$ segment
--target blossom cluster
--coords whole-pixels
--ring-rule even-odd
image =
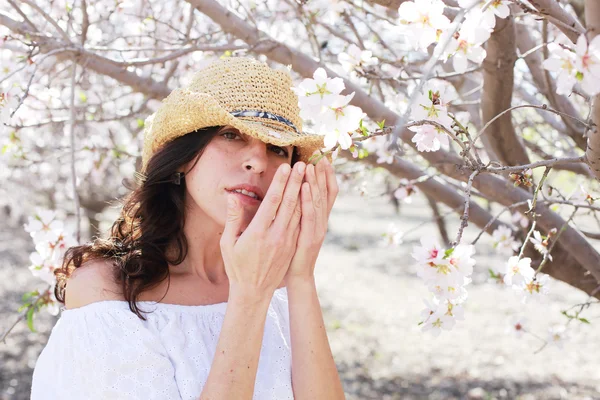
[[[596,36],[590,43],[584,34],[580,34],[574,49],[562,44],[554,42],[548,44],[548,49],[551,56],[542,63],[544,68],[557,74],[557,93],[563,95],[570,95],[575,84],[579,82],[582,89],[590,95],[596,95],[600,93],[600,36]]]
[[[416,50],[426,51],[429,46],[434,43],[442,44],[448,42],[443,54],[445,61],[453,58],[453,66],[456,71],[461,73],[466,71],[469,61],[479,64],[484,60],[486,53],[482,46],[488,39],[496,23],[496,18],[506,18],[510,13],[507,0],[498,0],[491,2],[480,0],[458,0],[459,6],[467,10],[465,17],[458,32],[454,32],[449,19],[444,15],[445,5],[442,0],[415,0],[402,3],[399,8],[400,22],[400,32],[405,34]]]
[[[535,297],[549,293],[549,276],[535,271],[531,266],[531,258],[527,257],[512,256],[506,263],[499,266],[495,266],[490,269],[490,274],[499,284],[503,284],[514,289],[518,293],[522,295],[521,301],[525,304],[530,298]]]
[[[423,331],[431,330],[434,335],[439,335],[442,330],[450,330],[455,325],[456,321],[464,319],[464,311],[462,305],[468,296],[465,288],[471,281],[471,275],[476,262],[473,258],[475,251],[474,246],[460,244],[446,250],[434,239],[430,237],[423,237],[420,241],[422,246],[415,246],[412,256],[417,262],[417,275],[423,279],[434,296],[431,302],[425,300],[426,306],[422,313],[423,321],[421,322]]]
[[[28,217],[28,222],[24,226],[25,231],[29,233],[33,240],[35,245],[35,252],[30,254],[30,258],[31,264],[29,268],[33,275],[39,278],[50,285],[46,302],[49,314],[57,315],[59,311],[57,299],[54,295],[54,290],[56,283],[54,271],[61,266],[66,250],[78,243],[72,235],[68,233],[62,221],[57,219],[54,211],[38,209],[32,217]]]
[[[314,73],[312,78],[305,79],[296,87],[291,88],[299,97],[300,116],[304,119],[314,121],[314,130],[324,135],[324,144],[325,150],[330,150],[338,144],[344,150],[349,149],[352,144],[351,133],[358,129],[361,121],[366,115],[360,108],[349,104],[356,92],[346,95],[340,94],[345,88],[344,80],[338,77],[329,78],[324,68],[318,68]]]

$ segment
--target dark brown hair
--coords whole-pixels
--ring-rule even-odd
[[[123,295],[131,310],[142,320],[146,319],[137,305],[140,294],[144,291],[155,287],[166,279],[170,279],[168,264],[179,265],[187,255],[188,246],[183,229],[185,218],[185,198],[186,188],[185,179],[181,179],[181,185],[173,184],[173,177],[179,167],[192,161],[199,156],[219,131],[219,127],[211,127],[198,130],[175,139],[165,145],[151,157],[146,168],[145,179],[123,199],[123,206],[119,217],[113,224],[108,239],[97,238],[82,245],[71,247],[66,251],[62,266],[54,271],[57,281],[55,295],[58,301],[64,304],[66,281],[75,269],[92,260],[108,260],[115,266],[113,278],[116,283],[121,285]],[[292,165],[297,161],[298,155],[295,147],[292,158]]]

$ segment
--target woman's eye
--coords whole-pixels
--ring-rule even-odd
[[[288,153],[287,149],[277,146],[271,146],[271,149],[278,155],[282,157],[288,157]]]
[[[222,136],[229,140],[233,140],[238,137],[240,136],[234,132],[228,131],[221,134],[221,136]]]

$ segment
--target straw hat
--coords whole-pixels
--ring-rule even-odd
[[[302,121],[299,115],[298,97],[291,89],[293,84],[290,74],[286,71],[272,69],[267,64],[248,57],[230,57],[217,60],[194,74],[190,83],[186,87],[174,89],[162,102],[158,110],[145,120],[142,171],[144,171],[151,156],[167,142],[201,128],[216,126],[231,125],[244,133],[268,143],[279,146],[296,146],[302,161],[306,162],[316,150],[323,148],[323,136],[304,133],[302,129]]]

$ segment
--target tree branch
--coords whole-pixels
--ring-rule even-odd
[[[592,98],[592,106],[590,118],[595,125],[587,132],[588,136],[586,153],[586,157],[596,179],[600,181],[600,133],[598,128],[600,125],[600,93]],[[600,33],[600,2],[597,0],[585,0],[585,13],[586,23],[589,30],[588,40],[589,42]]]

